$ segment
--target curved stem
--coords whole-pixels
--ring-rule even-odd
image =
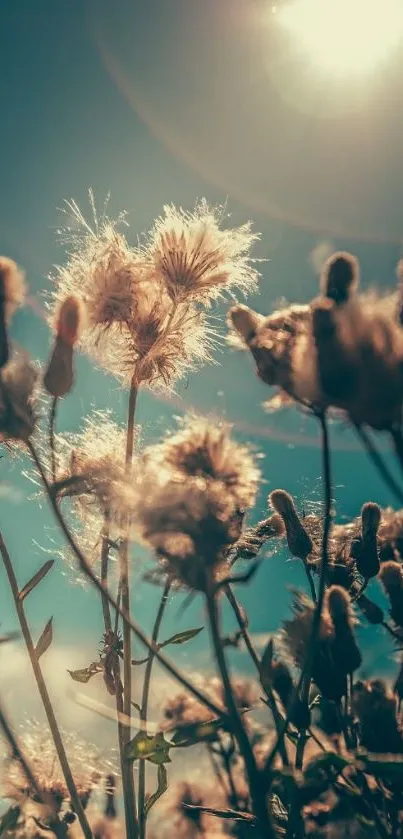
[[[260,678],[260,674],[261,666],[259,658],[255,650],[249,633],[246,627],[242,612],[236,597],[228,584],[225,589],[227,598],[232,608],[240,629],[243,640]],[[264,687],[264,691],[266,695],[276,728],[277,735],[279,735],[281,730],[282,718],[277,706],[275,697],[270,687]],[[287,750],[284,740],[282,740],[279,746],[281,757],[285,766],[289,765]]]
[[[328,545],[331,523],[332,486],[331,464],[328,427],[325,413],[317,415],[321,428],[322,467],[324,488],[323,522],[320,575],[316,607],[313,618],[310,638],[304,664],[298,682],[293,691],[281,731],[273,748],[266,762],[265,771],[270,772],[274,760],[279,749],[280,742],[284,737],[297,705],[301,687],[306,684],[306,680],[310,681],[316,645],[320,627],[328,567]]]
[[[395,497],[399,504],[403,505],[403,491],[390,472],[382,457],[371,438],[363,428],[359,426],[355,426],[355,429],[367,453],[385,484]]]
[[[147,661],[143,684],[140,712],[141,730],[146,732],[147,726],[147,718],[152,669],[155,656],[151,651]],[[145,835],[146,816],[144,808],[145,802],[145,789],[146,761],[140,760],[139,765],[138,799],[139,831],[140,839],[144,839]],[[171,580],[167,577],[163,591],[161,600],[155,621],[151,639],[152,644],[156,646],[163,616],[168,599],[171,586]]]
[[[81,828],[86,839],[92,839],[92,832],[76,788],[50,698],[38,659],[24,610],[23,603],[19,598],[19,590],[11,559],[1,533],[0,534],[0,551],[12,593],[19,622],[31,663],[37,685],[44,708],[57,754],[70,796],[72,806],[77,815]]]
[[[225,713],[190,681],[186,677],[173,663],[170,659],[161,652],[158,647],[153,645],[141,628],[119,605],[117,601],[103,585],[94,572],[91,566],[80,549],[70,531],[58,506],[35,448],[30,440],[26,444],[38,471],[56,520],[69,546],[75,555],[83,572],[98,591],[105,593],[109,603],[116,612],[130,627],[132,631],[148,650],[153,653],[155,657],[168,673],[216,716],[226,719]]]
[[[261,839],[274,839],[274,834],[269,815],[266,799],[266,792],[263,777],[259,771],[255,759],[254,754],[241,717],[235,701],[220,634],[219,617],[216,596],[207,590],[206,595],[206,604],[210,627],[211,639],[219,671],[222,679],[226,706],[230,717],[232,730],[245,764],[245,770],[248,781],[253,810],[258,822],[257,829]]]

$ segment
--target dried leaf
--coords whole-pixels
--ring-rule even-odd
[[[125,749],[125,759],[133,761],[139,759],[148,760],[156,765],[172,762],[169,753],[172,744],[165,740],[164,734],[160,732],[153,736],[148,736],[145,732],[139,731],[135,737],[128,743]]]
[[[168,788],[168,784],[167,771],[165,766],[162,762],[158,766],[157,773],[158,785],[157,789],[148,799],[145,805],[145,815],[147,815],[152,807],[165,792]]]
[[[256,817],[252,814],[227,808],[221,809],[210,808],[205,806],[193,805],[187,804],[183,801],[183,805],[186,809],[195,810],[223,819],[247,822],[251,824],[256,823]]]
[[[190,640],[197,636],[202,630],[203,632],[204,627],[201,627],[193,629],[187,630],[175,634],[168,639],[162,642],[158,645],[159,649],[168,645],[171,644],[179,645],[185,643]]]
[[[82,683],[87,683],[92,677],[98,673],[103,671],[103,667],[102,663],[92,663],[89,667],[73,671],[67,670],[73,680]]]
[[[42,566],[26,584],[23,588],[19,593],[18,598],[21,603],[27,596],[41,581],[52,567],[54,563],[54,559],[50,559]]]
[[[36,655],[38,659],[46,652],[52,642],[53,636],[53,630],[52,625],[53,617],[51,617],[47,623],[39,639],[35,649]]]

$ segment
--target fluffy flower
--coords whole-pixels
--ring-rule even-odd
[[[88,224],[74,201],[66,205],[74,223],[74,230],[68,229],[69,254],[67,264],[57,270],[52,308],[69,295],[80,295],[86,307],[87,322],[81,338],[80,346],[103,367],[124,382],[144,383],[154,386],[166,386],[196,363],[207,359],[211,340],[211,332],[208,328],[203,313],[191,303],[173,301],[167,291],[163,279],[156,270],[145,250],[133,249],[116,227],[125,219],[121,214],[115,222],[108,219],[105,212],[98,221],[91,197],[94,214],[94,227]]]
[[[258,236],[251,233],[250,223],[237,228],[221,229],[219,225],[222,213],[209,207],[204,199],[196,207],[193,213],[189,213],[170,205],[164,207],[164,215],[157,219],[150,235],[148,249],[156,270],[163,278],[169,295],[176,301],[190,299],[207,304],[216,299],[225,292],[237,288],[244,292],[255,291],[258,275],[252,264],[250,257],[250,248]]]
[[[216,568],[225,557],[225,551],[239,538],[245,509],[253,503],[257,490],[259,474],[248,448],[231,440],[228,426],[197,417],[187,417],[179,431],[146,451],[137,471],[135,490],[136,495],[135,514],[137,529],[142,538],[156,550],[157,554],[166,559],[173,575],[192,588],[204,587],[206,570]]]
[[[0,384],[0,441],[27,441],[34,431],[36,423],[36,415],[34,409],[34,391],[38,376],[38,372],[32,363],[27,358],[20,356],[10,361],[1,371]]]

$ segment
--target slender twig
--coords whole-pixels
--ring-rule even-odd
[[[378,451],[374,443],[369,434],[360,426],[355,426],[355,430],[374,465],[385,484],[396,498],[399,504],[403,504],[403,490],[396,481],[390,471],[381,455]]]
[[[58,397],[56,396],[52,399],[49,420],[49,443],[51,459],[51,468],[52,480],[54,484],[56,482],[57,472],[56,460],[55,441],[55,427],[56,417],[58,402]]]
[[[321,425],[322,461],[324,492],[324,503],[320,574],[316,608],[313,617],[310,639],[304,664],[301,671],[300,677],[292,693],[283,725],[280,733],[266,762],[265,771],[269,773],[275,758],[279,750],[280,743],[285,735],[297,705],[301,688],[305,682],[306,677],[310,681],[316,646],[321,620],[323,603],[326,584],[328,565],[328,545],[331,523],[332,483],[330,449],[327,422],[325,414],[316,414]]]
[[[226,797],[229,797],[230,794],[228,790],[223,777],[221,773],[221,770],[216,760],[216,755],[212,748],[212,746],[210,743],[206,743],[206,748],[209,759],[214,773]]]
[[[82,571],[98,591],[105,593],[111,606],[130,627],[132,631],[148,650],[153,653],[155,657],[168,673],[216,716],[221,717],[224,724],[229,722],[227,715],[206,695],[195,686],[174,664],[166,655],[159,650],[157,646],[153,645],[141,628],[124,610],[110,592],[104,587],[76,542],[67,525],[56,501],[52,494],[51,488],[35,448],[31,441],[28,441],[27,446],[38,471],[56,520],[69,546],[75,555]]]
[[[241,632],[243,640],[260,678],[261,667],[259,658],[255,650],[249,633],[245,624],[241,609],[237,600],[229,584],[225,590],[227,598],[232,608]],[[282,717],[278,710],[275,697],[270,686],[263,686],[273,718],[277,734],[281,732]],[[284,765],[288,766],[289,762],[286,745],[282,739],[279,749]]]
[[[257,827],[261,839],[274,839],[274,833],[270,819],[266,801],[266,791],[263,777],[258,769],[253,751],[240,714],[235,701],[223,647],[220,634],[219,617],[216,596],[207,590],[206,595],[206,605],[212,643],[219,671],[222,679],[226,706],[231,720],[232,730],[245,764],[245,770],[248,781],[253,810],[258,822]]]
[[[313,579],[311,570],[308,563],[306,559],[302,560],[306,575],[310,589],[312,599],[315,604],[317,603],[317,598],[315,586]]]
[[[393,441],[395,453],[401,470],[403,471],[403,440],[402,431],[400,427],[396,426],[391,429],[391,436]]]
[[[147,731],[147,719],[152,670],[154,659],[154,654],[150,652],[147,662],[144,677],[140,710],[141,731]],[[145,789],[146,761],[142,760],[139,763],[138,800],[139,834],[141,839],[145,837],[146,820],[145,807]],[[154,624],[151,640],[152,645],[157,644],[160,629],[171,586],[171,579],[168,577],[165,583],[159,607]]]
[[[219,746],[221,758],[227,775],[229,787],[230,788],[229,799],[231,805],[234,809],[238,809],[239,804],[238,800],[238,796],[233,776],[233,773],[231,763],[231,756],[225,748],[222,742],[220,740]]]
[[[101,559],[101,580],[104,587],[107,588],[108,578],[109,548],[109,518],[107,514],[105,514],[102,536]],[[103,615],[105,630],[106,632],[110,631],[112,627],[109,602],[103,591],[101,594],[101,598]]]
[[[19,622],[31,663],[37,685],[44,708],[57,754],[70,796],[72,806],[77,815],[83,832],[86,839],[92,839],[92,832],[76,788],[51,701],[42,672],[23,607],[23,603],[19,597],[19,588],[10,556],[1,533],[0,534],[0,551],[12,593]]]

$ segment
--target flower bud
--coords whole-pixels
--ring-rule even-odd
[[[254,337],[261,323],[265,319],[245,305],[238,305],[231,308],[229,312],[230,321],[235,329],[242,338],[247,345]]]
[[[385,618],[383,610],[375,603],[363,594],[358,597],[357,602],[358,607],[364,615],[368,621],[370,623],[374,625],[382,624]]]
[[[7,331],[7,327],[14,309],[20,304],[23,299],[25,287],[23,275],[14,261],[5,257],[0,257],[0,369],[6,364],[10,356]]]
[[[76,296],[72,295],[63,300],[57,313],[56,326],[56,332],[57,338],[72,347],[79,339],[83,324],[84,318],[84,306],[82,300]]]
[[[390,613],[393,620],[398,626],[403,627],[403,571],[401,565],[392,560],[382,564],[380,569],[379,576],[380,580],[389,599],[390,605]]]
[[[309,535],[303,526],[295,507],[292,497],[285,490],[275,490],[269,496],[269,501],[271,505],[282,518],[285,526],[288,546],[291,554],[294,556],[305,560],[311,552],[313,547],[312,541]]]
[[[338,305],[345,303],[349,298],[352,292],[358,287],[359,279],[359,265],[358,260],[354,256],[347,252],[336,252],[327,260],[323,268],[320,279],[320,285],[322,293]]]
[[[84,309],[82,301],[77,297],[72,295],[62,300],[56,319],[56,337],[54,347],[44,379],[44,385],[49,394],[56,398],[64,396],[70,392],[74,381],[73,358],[73,348],[79,338],[84,318]]]
[[[367,580],[378,575],[380,566],[377,539],[377,535],[381,518],[381,512],[380,508],[376,503],[368,502],[363,507],[361,512],[362,532],[362,536],[354,540],[351,546],[351,555],[355,560],[358,572]]]
[[[354,617],[350,598],[346,590],[339,586],[333,585],[328,588],[325,594],[325,604],[329,611],[335,630],[334,640],[332,642],[332,653],[335,664],[339,667],[341,671],[347,674],[351,673],[360,667],[362,660],[361,653],[355,639],[353,628],[354,622]]]

